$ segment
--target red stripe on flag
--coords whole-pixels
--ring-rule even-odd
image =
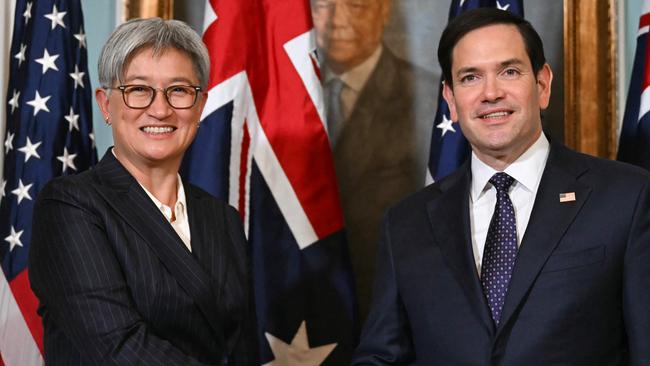
[[[9,285],[20,310],[31,333],[42,355],[43,353],[43,330],[41,318],[37,313],[38,304],[38,300],[31,290],[28,277],[28,271],[24,270],[13,279],[10,281]]]
[[[639,29],[640,29],[646,26],[650,26],[650,13],[646,13],[646,14],[641,15],[639,25]]]
[[[241,146],[240,160],[240,164],[239,189],[239,207],[238,207],[242,222],[245,222],[246,210],[246,192],[247,194],[246,186],[248,167],[248,157],[250,146],[250,136],[247,124],[245,119],[243,126],[243,136]]]
[[[317,75],[319,80],[322,80],[321,71],[316,58],[312,55],[310,55],[310,59],[315,72]]]
[[[243,70],[247,73],[260,122],[269,142],[317,236],[321,238],[341,229],[343,225],[342,213],[337,188],[332,155],[328,139],[322,122],[300,76],[291,61],[284,47],[286,43],[312,29],[310,1],[302,0],[273,2],[273,6],[268,6],[269,1],[251,0],[225,1],[210,0],[218,19],[205,30],[204,40],[208,45],[212,65],[210,79],[210,87],[217,85]]]

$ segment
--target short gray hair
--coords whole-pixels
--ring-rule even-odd
[[[116,82],[120,82],[124,76],[125,68],[134,56],[140,51],[151,47],[153,55],[159,55],[167,49],[173,48],[186,53],[191,59],[201,87],[206,88],[208,83],[210,62],[208,52],[200,36],[184,22],[176,20],[164,20],[160,18],[150,18],[146,19],[134,19],[120,25],[113,32],[102,49],[98,63],[98,71],[100,84],[104,87],[111,87]]]

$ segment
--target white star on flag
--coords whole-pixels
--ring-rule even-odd
[[[56,5],[53,5],[53,8],[52,13],[46,14],[45,17],[51,20],[51,29],[53,30],[55,29],[57,25],[59,25],[65,29],[65,25],[63,21],[63,17],[65,16],[67,12],[58,12]]]
[[[52,96],[47,96],[44,98],[41,97],[38,91],[36,91],[35,98],[32,100],[27,102],[27,104],[32,106],[33,108],[34,106],[34,111],[33,115],[35,116],[42,110],[47,111],[45,112],[50,112],[49,108],[48,108],[46,103],[51,97]]]
[[[74,163],[74,158],[75,158],[77,154],[69,154],[67,149],[68,148],[64,147],[64,151],[62,156],[57,156],[57,160],[61,161],[63,163],[62,172],[65,173],[68,167],[74,170],[78,170],[77,169]]]
[[[33,183],[31,183],[26,186],[23,184],[22,179],[19,179],[19,186],[11,192],[13,194],[17,196],[17,200],[19,205],[23,199],[27,198],[28,200],[32,200],[32,198],[30,194],[29,193],[29,189],[32,187]]]
[[[29,137],[27,137],[26,144],[22,147],[17,149],[25,154],[25,158],[24,162],[27,162],[32,156],[38,158],[36,159],[40,159],[40,155],[38,154],[37,149],[41,144],[43,142],[38,142],[34,144],[33,145]]]
[[[20,47],[20,51],[15,55],[14,56],[19,62],[19,68],[22,64],[22,61],[23,63],[26,59],[25,52],[26,54],[26,46],[25,44],[21,44]]]
[[[499,1],[497,0],[496,5],[498,9],[502,10],[507,11],[510,5],[511,4],[501,5]]]
[[[445,134],[450,131],[454,133],[456,132],[453,126],[453,121],[450,120],[447,116],[443,114],[443,121],[436,126],[436,127],[441,129],[442,131],[442,135],[440,136],[444,137]]]
[[[46,74],[47,70],[52,69],[58,71],[59,71],[57,66],[56,66],[55,62],[59,55],[49,55],[47,48],[46,50],[45,48],[43,57],[35,60],[38,63],[42,65],[42,74]]]
[[[11,228],[11,232],[10,235],[5,238],[5,242],[6,240],[10,245],[10,250],[11,252],[16,245],[17,245],[22,247],[23,245],[20,239],[21,236],[24,231],[25,230],[22,230],[18,232],[16,232],[14,227],[12,224]]]
[[[14,133],[8,132],[4,143],[5,149],[5,154],[6,154],[11,150],[13,149],[13,139],[15,135]]]
[[[84,88],[83,79],[84,74],[85,76],[85,72],[81,72],[78,67],[79,66],[75,65],[75,72],[69,74],[69,75],[74,81],[74,88],[76,89],[78,85]]]
[[[89,139],[90,139],[92,144],[91,144],[94,149],[95,147],[95,138],[94,133],[89,133]]]
[[[19,107],[19,101],[20,91],[18,91],[14,89],[12,98],[10,99],[8,103],[11,107],[11,112],[13,115],[14,110]]]
[[[67,122],[68,120],[69,126],[69,131],[72,131],[73,128],[77,130],[79,130],[78,119],[79,121],[79,115],[74,113],[73,107],[71,105],[69,114],[64,117]]]
[[[5,196],[5,190],[7,181],[4,179],[3,178],[1,183],[0,190],[0,202]]]
[[[26,6],[26,9],[24,13],[22,14],[25,19],[25,25],[27,25],[29,21],[30,17],[31,19],[32,2],[28,2]]]
[[[309,348],[308,338],[305,321],[303,321],[300,326],[290,344],[288,344],[267,332],[264,334],[270,346],[275,359],[269,363],[263,366],[316,366],[322,363],[337,345],[337,343],[329,344],[313,348]]]
[[[80,32],[76,34],[74,34],[74,36],[79,42],[79,47],[82,48],[86,48],[86,36],[82,29],[80,29]]]

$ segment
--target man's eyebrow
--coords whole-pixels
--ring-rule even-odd
[[[457,69],[456,76],[459,76],[464,74],[473,73],[479,72],[478,71],[480,70],[476,67],[469,66],[471,67],[463,67],[458,70]]]
[[[522,60],[517,58],[513,58],[501,62],[498,64],[502,67],[501,68],[509,66],[520,66],[525,64],[526,63]],[[468,66],[470,67],[463,67],[458,70],[457,71],[455,75],[458,76],[465,74],[469,74],[478,72],[480,68],[472,66]]]
[[[517,58],[513,58],[504,61],[500,63],[502,67],[511,66],[520,66],[525,64],[523,60]]]

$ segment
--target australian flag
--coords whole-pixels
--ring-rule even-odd
[[[206,4],[204,40],[211,56],[211,71],[207,101],[198,134],[184,161],[183,174],[190,181],[226,201],[239,210],[251,248],[262,363],[268,365],[348,365],[358,336],[357,310],[348,252],[342,231],[343,223],[330,147],[324,125],[324,109],[309,0],[211,0]]]
[[[7,97],[6,130],[4,141],[4,169],[0,187],[0,257],[2,261],[2,273],[0,277],[0,328],[9,336],[0,336],[0,352],[5,365],[42,365],[42,331],[40,319],[36,314],[37,300],[30,290],[26,268],[31,236],[31,223],[34,200],[41,188],[52,178],[60,175],[73,174],[91,167],[97,160],[92,130],[91,107],[91,88],[88,75],[87,54],[82,12],[79,0],[16,0]]]
[[[444,99],[442,93],[443,85],[441,81],[440,85],[438,101],[438,108],[436,113],[432,135],[427,180],[427,184],[443,178],[459,167],[468,156],[470,150],[468,142],[463,135],[459,124],[455,121],[451,121],[450,116],[449,107]],[[482,7],[495,7],[519,15],[523,17],[523,0],[453,0],[450,7],[449,20],[450,21],[463,12],[467,10]]]
[[[650,58],[648,43],[648,33],[650,26],[650,1],[646,0],[643,4],[643,10],[640,18],[635,57],[621,132],[617,159],[650,169],[650,113]]]

